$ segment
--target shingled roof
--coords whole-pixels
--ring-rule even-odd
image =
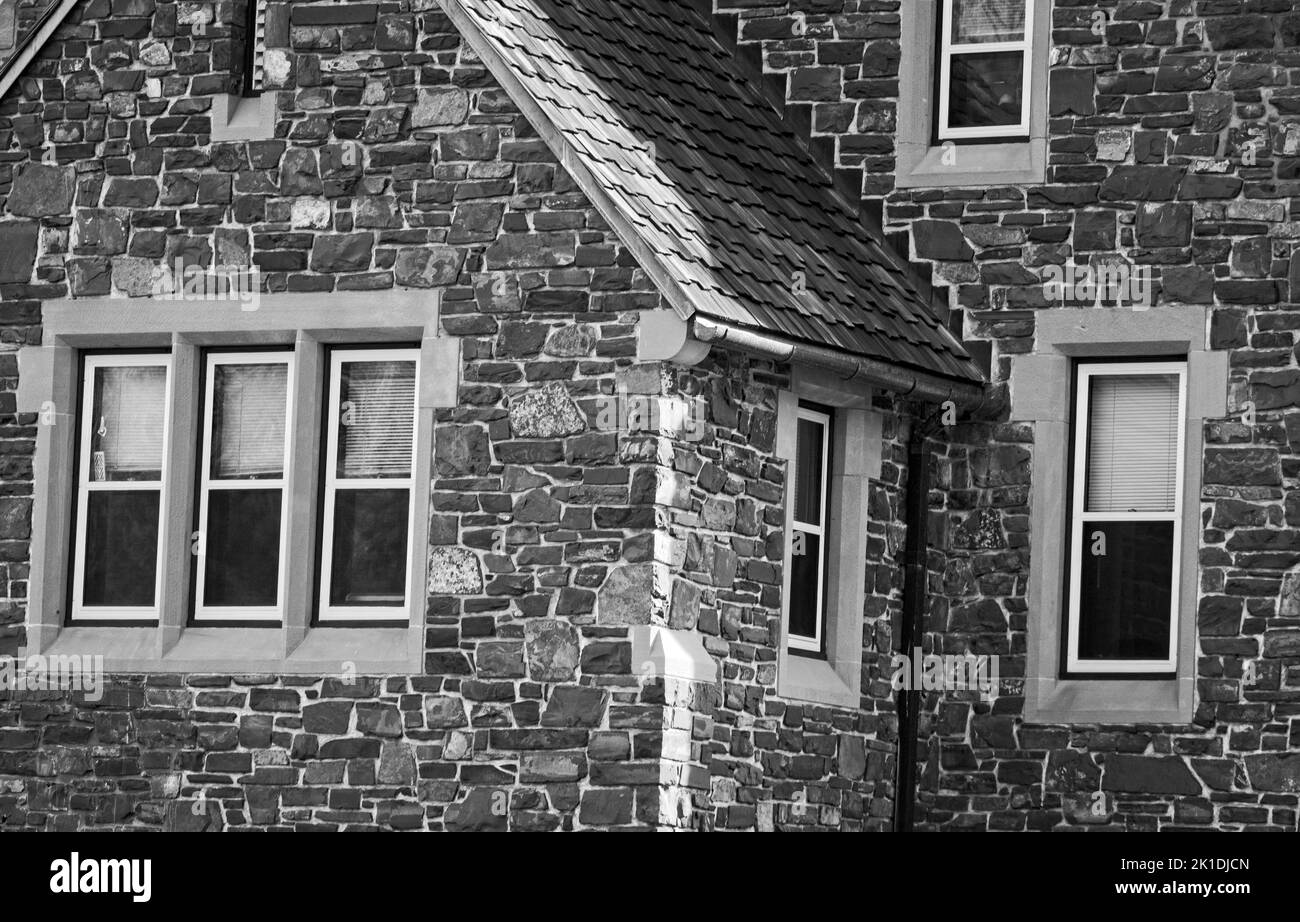
[[[770,104],[743,77],[733,56],[717,42],[704,20],[682,0],[443,0],[444,8],[475,51],[553,146],[580,185],[617,231],[637,237],[633,247],[670,302],[682,315],[698,314],[752,330],[965,381],[982,381],[980,372],[955,337],[934,316],[907,266],[884,248],[836,195],[831,181]]]

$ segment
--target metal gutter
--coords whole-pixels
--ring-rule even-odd
[[[984,401],[984,387],[980,384],[966,382],[920,371],[909,370],[880,361],[803,343],[735,326],[696,314],[691,320],[694,338],[706,343],[727,345],[742,351],[769,357],[777,361],[803,364],[823,368],[841,376],[846,381],[860,381],[905,397],[910,397],[930,403],[941,403],[950,400],[960,407],[976,407]]]

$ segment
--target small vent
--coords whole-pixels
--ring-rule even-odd
[[[245,36],[245,59],[244,96],[259,96],[263,89],[266,31],[266,5],[264,0],[248,0]]]

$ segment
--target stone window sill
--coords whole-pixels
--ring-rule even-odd
[[[270,139],[274,137],[276,122],[276,93],[267,92],[257,97],[243,97],[235,95],[220,95],[212,97],[211,120],[211,140],[215,142]]]
[[[1192,720],[1194,707],[1193,685],[1191,677],[1162,680],[1087,680],[1041,677],[1027,679],[1025,720],[1036,723],[1163,724],[1187,724]]]
[[[897,186],[901,188],[939,188],[1041,183],[1045,180],[1046,162],[1046,141],[1040,137],[1023,142],[937,147],[900,142]]]
[[[42,653],[46,656],[103,656],[104,673],[167,673],[321,675],[419,674],[423,669],[420,655],[412,655],[408,628],[311,628],[291,650],[285,630],[278,628],[187,628],[166,650],[159,651],[160,644],[167,646],[156,627],[66,627]]]
[[[788,654],[783,656],[779,675],[778,694],[785,698],[834,706],[856,708],[860,706],[860,697],[827,661]],[[845,664],[856,672],[860,670],[860,664]]]

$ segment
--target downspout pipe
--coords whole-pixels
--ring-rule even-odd
[[[905,502],[906,537],[904,560],[904,580],[901,622],[897,641],[898,651],[907,656],[907,681],[898,693],[899,730],[897,780],[895,795],[895,831],[910,832],[914,830],[917,777],[917,743],[921,705],[921,689],[913,687],[916,665],[912,660],[924,641],[924,609],[928,578],[930,462],[929,440],[938,429],[942,414],[941,410],[925,420],[919,420],[913,425],[908,444],[908,475]]]
[[[983,404],[986,396],[982,385],[897,367],[886,363],[777,337],[697,315],[691,319],[691,338],[707,345],[720,344],[780,361],[823,368],[849,381],[857,380],[928,405],[940,405],[929,418],[917,418],[908,441],[908,471],[905,511],[904,589],[899,629],[895,633],[898,650],[911,658],[922,645],[924,633],[924,614],[928,579],[930,462],[929,443],[951,408],[942,405],[950,401],[957,407],[973,413]],[[894,830],[910,832],[914,830],[917,777],[916,743],[919,731],[921,692],[910,680],[898,693],[899,737],[895,793]]]
[[[887,390],[900,396],[937,404],[952,401],[956,406],[965,408],[977,406],[984,400],[984,390],[980,384],[955,380],[924,372],[905,369],[883,362],[753,331],[697,315],[691,319],[693,337],[707,344],[723,344],[744,352],[766,356],[778,361],[819,367],[840,375],[846,381],[856,380]]]

